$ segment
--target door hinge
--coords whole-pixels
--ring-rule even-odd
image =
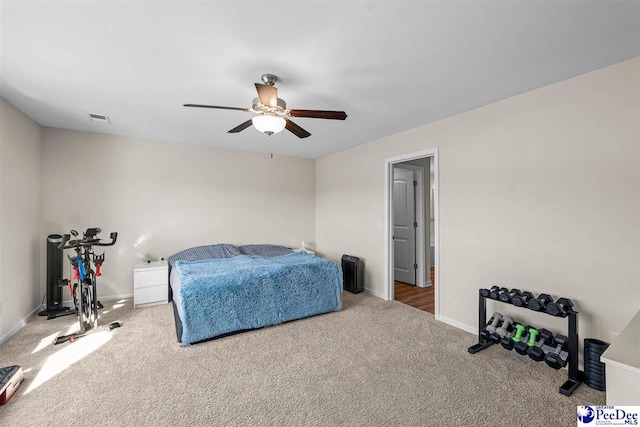
[[[418,183],[417,180],[414,180],[413,183],[414,186],[417,186]]]
[[[414,228],[417,228],[418,224],[417,222],[414,222]]]
[[[418,264],[416,264],[418,263],[414,264],[414,269],[417,269],[418,268]]]

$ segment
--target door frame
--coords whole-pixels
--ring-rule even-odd
[[[394,255],[392,236],[393,224],[393,211],[391,201],[393,186],[393,165],[399,163],[426,157],[433,157],[434,193],[433,201],[434,223],[434,254],[435,280],[434,287],[435,319],[439,321],[440,313],[440,277],[439,249],[440,245],[439,240],[439,158],[438,153],[439,149],[437,147],[432,149],[402,155],[385,159],[385,209],[384,213],[385,237],[385,294],[386,300],[391,301],[394,299],[394,283],[393,279],[394,273],[393,269]],[[426,244],[422,244],[422,250],[426,249]]]
[[[401,169],[410,170],[414,172],[417,176],[417,185],[415,188],[414,206],[415,210],[415,221],[418,224],[415,230],[415,261],[418,265],[416,272],[416,281],[415,285],[422,288],[426,287],[427,278],[426,274],[425,263],[424,220],[425,216],[424,201],[424,181],[425,173],[423,167],[409,164],[405,164],[401,162],[397,162],[392,165],[392,171],[391,182],[393,186],[393,170],[396,166]],[[391,222],[391,236],[393,236],[393,222]],[[390,205],[391,211],[393,211],[393,204]],[[392,274],[395,278],[394,269],[392,269]]]

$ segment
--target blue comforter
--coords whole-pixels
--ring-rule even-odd
[[[232,258],[195,261],[177,261],[175,265],[180,278],[180,297],[182,329],[181,344],[185,345],[235,331],[258,328],[340,309],[342,285],[342,273],[339,266],[328,260],[303,253],[293,253],[286,255],[271,257],[241,255]]]

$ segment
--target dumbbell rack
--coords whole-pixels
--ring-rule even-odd
[[[559,317],[567,317],[568,319],[568,379],[559,389],[560,393],[569,397],[582,381],[582,374],[578,368],[578,311],[570,310]],[[479,293],[479,312],[478,343],[468,348],[469,353],[474,354],[489,347],[494,344],[492,341],[483,339],[480,334],[486,326],[486,299],[488,298]],[[505,304],[514,305],[509,302],[506,302],[489,298],[490,300]],[[522,309],[527,307],[518,307]]]

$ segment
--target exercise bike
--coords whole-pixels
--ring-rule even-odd
[[[88,228],[83,234],[82,238],[79,238],[79,233],[75,230],[71,230],[69,234],[64,234],[58,248],[63,250],[74,249],[76,253],[75,257],[68,256],[74,271],[71,281],[66,279],[70,289],[78,319],[79,331],[68,335],[60,336],[55,339],[54,344],[60,344],[68,341],[72,343],[75,339],[100,330],[98,319],[98,309],[103,308],[102,304],[97,300],[96,277],[101,276],[101,267],[105,257],[104,253],[100,255],[94,253],[93,246],[113,246],[117,239],[117,232],[112,232],[110,236],[111,242],[103,243],[97,235],[101,232],[101,228]],[[119,322],[113,322],[103,327],[108,331],[112,330],[121,326]],[[91,267],[95,265],[95,270]],[[72,235],[74,239],[70,240]]]

